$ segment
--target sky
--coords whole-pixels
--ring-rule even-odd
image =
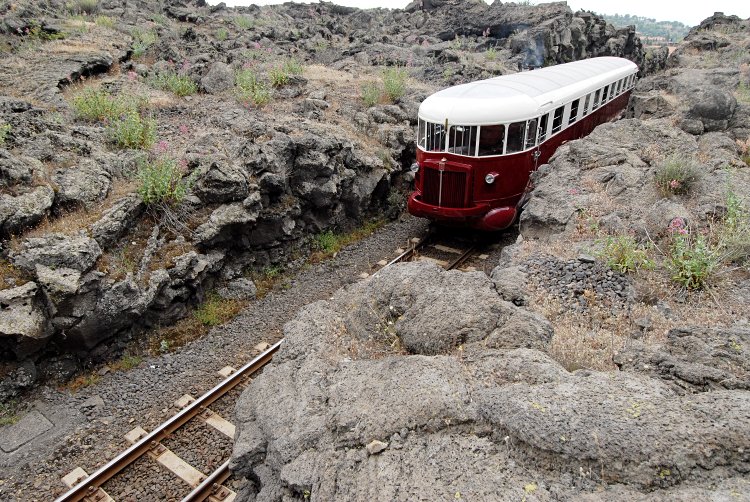
[[[567,0],[568,5],[574,10],[584,9],[603,14],[629,14],[652,18],[658,21],[679,21],[690,26],[694,26],[717,11],[737,15],[744,19],[750,17],[750,0],[715,0],[709,1],[687,0],[629,0],[625,2],[618,2],[610,0]],[[377,7],[392,8],[404,8],[410,0],[333,0],[333,3],[361,8],[373,8]],[[226,4],[230,6],[255,4],[262,5],[283,3],[289,0],[223,0]],[[210,4],[217,4],[220,0],[208,0]],[[305,3],[317,3],[312,0]],[[542,3],[535,0],[530,3]]]

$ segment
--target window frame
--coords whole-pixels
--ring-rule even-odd
[[[580,97],[571,101],[570,106],[570,115],[568,121],[568,125],[575,123],[578,119],[580,108]]]

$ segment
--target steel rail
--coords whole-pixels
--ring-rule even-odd
[[[218,486],[228,479],[230,475],[229,468],[230,461],[228,460],[214,471],[192,491],[188,495],[183,498],[181,502],[200,502],[206,500]]]
[[[396,263],[407,260],[413,256],[417,249],[422,248],[433,236],[433,232],[429,231],[416,243],[382,267],[381,270]]]
[[[471,255],[475,250],[477,246],[473,245],[468,248],[458,257],[450,263],[446,268],[446,270],[452,270],[462,265]]]
[[[61,496],[57,498],[54,502],[76,502],[82,500],[104,484],[108,480],[153,448],[160,441],[181,427],[190,420],[202,412],[212,403],[224,395],[242,381],[244,377],[253,374],[269,362],[282,343],[282,339],[239,369],[151,432]]]

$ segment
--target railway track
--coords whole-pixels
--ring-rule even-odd
[[[198,420],[233,441],[235,426],[210,408],[231,391],[248,382],[251,376],[268,363],[283,343],[283,339],[264,349],[252,360],[237,370],[227,367],[220,371],[224,379],[197,399],[186,394],[173,405],[180,410],[170,418],[149,432],[140,427],[136,427],[124,436],[132,445],[91,474],[78,467],[62,479],[69,489],[54,502],[107,502],[115,500],[107,491],[107,484],[138,461],[150,458],[183,482],[185,494],[182,498],[183,502],[193,501],[232,502],[237,494],[224,484],[230,476],[228,459],[210,473],[205,473],[190,464],[165,445],[166,441],[187,424]],[[474,242],[465,242],[457,246],[452,242],[448,242],[433,231],[421,237],[411,239],[405,249],[397,250],[397,256],[390,261],[379,262],[379,270],[396,263],[417,260],[430,260],[450,270],[459,268],[477,253],[478,245]]]

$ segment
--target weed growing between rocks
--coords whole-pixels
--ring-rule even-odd
[[[256,297],[260,299],[264,298],[279,283],[283,277],[283,267],[276,265],[274,266],[270,266],[265,268],[259,272],[255,272],[250,275],[257,288]]]
[[[237,28],[243,30],[248,30],[254,27],[255,23],[253,18],[243,15],[239,15],[234,17],[233,21]]]
[[[121,148],[147,149],[151,147],[155,141],[156,137],[156,129],[157,125],[155,120],[149,117],[144,117],[137,111],[131,109],[121,116],[116,118],[109,123],[108,128],[108,134],[112,142],[117,146]]]
[[[374,106],[379,102],[381,94],[381,90],[377,83],[373,82],[367,82],[362,84],[360,89],[361,93],[360,96],[366,107],[370,107]]]
[[[9,124],[4,123],[0,123],[0,146],[4,145],[8,134],[9,134],[13,127]]]
[[[657,169],[655,173],[655,181],[658,189],[664,196],[688,194],[699,179],[700,175],[699,167],[692,158],[676,155],[672,155],[665,160]]]
[[[621,273],[634,272],[642,268],[651,268],[655,265],[648,257],[648,249],[636,241],[635,238],[629,235],[620,235],[618,236],[608,236],[602,242],[602,249],[597,255],[604,259],[609,267]]]
[[[186,75],[182,75],[173,71],[169,71],[158,75],[151,80],[153,87],[163,90],[169,91],[180,97],[189,96],[198,93],[198,86],[191,78]]]
[[[149,341],[148,346],[150,353],[157,355],[174,350],[207,334],[212,327],[226,323],[240,313],[248,301],[224,299],[214,293],[209,293],[203,303],[196,307],[192,314],[179,320],[172,326],[158,328],[148,335]]]
[[[672,280],[688,289],[703,289],[708,283],[711,276],[719,265],[719,258],[715,248],[713,250],[703,235],[693,235],[676,233],[672,236],[672,240],[667,257],[666,266]]]
[[[491,47],[486,51],[485,56],[488,61],[495,61],[497,58],[497,50],[493,47]]]
[[[744,82],[740,82],[735,92],[735,96],[738,102],[745,104],[750,104],[750,85]]]
[[[264,82],[262,82],[254,71],[248,68],[244,68],[237,71],[235,75],[235,84],[237,99],[242,103],[246,105],[252,102],[255,107],[260,107],[268,103],[271,97],[270,91]]]
[[[128,100],[118,96],[113,96],[108,92],[102,89],[88,88],[73,97],[72,104],[78,118],[83,120],[94,121],[115,120],[124,115],[138,110],[134,100]]]
[[[5,426],[12,425],[18,422],[20,418],[19,414],[17,412],[19,405],[18,401],[14,400],[12,400],[5,402],[0,402],[0,427]]]
[[[202,304],[197,307],[193,313],[194,318],[203,325],[210,327],[221,325],[228,321],[238,314],[246,303],[239,300],[225,299],[214,293],[210,293]]]
[[[394,67],[395,68],[387,68],[383,73],[383,92],[388,101],[392,103],[404,96],[406,89],[406,83],[408,75],[406,69]]]
[[[750,165],[750,136],[745,140],[738,140],[740,139],[735,140],[739,151],[740,156],[746,165]]]
[[[331,257],[335,256],[340,250],[346,246],[370,236],[385,224],[385,221],[380,219],[367,222],[360,227],[350,232],[339,234],[329,230],[315,235],[312,240],[312,246],[313,252],[310,257],[311,263],[317,263]]]
[[[157,41],[157,37],[156,33],[150,30],[146,30],[136,27],[131,30],[131,35],[133,39],[132,48],[134,58],[139,58],[145,55],[149,48]]]
[[[229,33],[227,29],[223,28],[219,28],[218,30],[217,28],[215,35],[217,40],[222,41],[223,41],[227,40]]]
[[[70,14],[85,15],[92,15],[96,13],[99,9],[98,0],[76,0],[70,1],[65,4],[66,8]]]
[[[110,29],[114,29],[116,25],[115,20],[108,16],[100,15],[95,18],[95,24],[101,27]]]

